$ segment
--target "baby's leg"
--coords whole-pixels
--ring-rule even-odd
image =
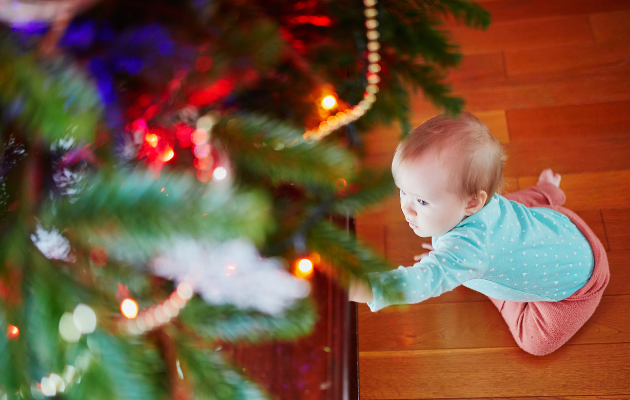
[[[576,333],[593,314],[601,297],[596,296],[587,299],[573,300],[569,298],[559,302],[516,302],[491,299],[505,320],[517,344],[525,351],[531,354],[540,356],[549,354],[562,346]]]
[[[563,205],[567,198],[559,187],[560,179],[560,175],[551,171],[550,169],[546,169],[541,173],[537,185],[523,190],[504,195],[508,200],[512,200],[522,204],[528,207],[533,207],[549,205],[559,206]]]
[[[568,298],[558,302],[518,302],[490,299],[501,313],[518,345],[526,351],[535,355],[544,355],[553,352],[569,340],[584,324],[591,316],[598,305],[610,278],[609,266],[605,248],[601,242],[584,221],[572,212],[565,210],[564,212],[586,237],[593,251],[594,267],[591,277],[585,285]]]

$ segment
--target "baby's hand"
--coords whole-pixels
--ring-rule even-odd
[[[373,301],[373,297],[372,290],[369,284],[359,280],[352,278],[349,287],[348,291],[348,295],[349,301],[352,301],[360,303],[367,303]]]
[[[433,251],[434,249],[430,243],[423,243],[420,245],[424,248],[429,250],[429,252],[426,252],[418,255],[415,255],[414,258],[415,261],[418,261],[427,256],[428,256],[430,251]]]

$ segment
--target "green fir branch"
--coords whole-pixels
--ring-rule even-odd
[[[0,102],[0,106],[14,113],[20,122],[32,135],[36,133],[50,142],[68,136],[87,142],[92,141],[96,125],[100,118],[102,106],[94,86],[82,71],[61,58],[44,61],[38,60],[33,53],[21,54],[9,36],[0,32]]]
[[[265,400],[272,398],[259,387],[259,386],[242,377],[235,367],[228,364],[218,352],[199,348],[180,337],[176,345],[183,378],[192,382],[194,393],[194,398],[200,400]]]
[[[327,221],[319,221],[311,230],[307,237],[307,245],[310,250],[318,252],[325,261],[336,268],[338,275],[338,279],[343,283],[348,283],[350,277],[354,277],[365,279],[365,274],[372,272],[379,272],[391,269],[390,264],[380,256],[374,253],[369,247],[365,245],[352,234],[341,229]]]
[[[305,141],[302,136],[303,131],[290,127],[283,123],[259,116],[252,116],[229,120],[225,125],[216,127],[216,135],[232,156],[232,161],[238,166],[237,170],[251,182],[259,179],[268,180],[275,184],[282,182],[291,182],[304,187],[317,186],[332,190],[338,178],[350,179],[356,159],[352,153],[341,147],[321,142]]]
[[[282,340],[290,340],[307,335],[312,331],[316,317],[314,306],[309,300],[300,300],[295,302],[293,306],[279,315],[269,315],[253,309],[244,310],[232,305],[216,306],[210,306],[198,297],[189,302],[179,315],[180,319],[189,326],[193,328],[196,333],[208,339],[219,339],[225,342],[235,342],[242,340],[254,343],[269,339]]]
[[[163,384],[157,384],[159,372],[165,370],[163,363],[156,350],[148,347],[144,343],[138,342],[132,343],[119,336],[114,336],[98,330],[88,336],[88,349],[81,356],[88,367],[81,372],[81,382],[70,386],[67,396],[68,400],[81,400],[89,398],[102,399],[156,400],[163,398],[158,395],[158,390]]]
[[[351,184],[359,189],[357,192],[348,194],[341,198],[334,201],[333,208],[333,212],[343,215],[351,214],[354,215],[369,206],[381,202],[395,191],[395,186],[391,172],[387,169],[382,171],[377,171],[366,169],[359,172],[358,176]]]
[[[452,15],[456,20],[464,23],[469,27],[476,29],[487,29],[491,22],[491,14],[479,4],[475,2],[467,0],[424,0],[420,1],[409,1],[415,8],[421,4],[429,10]]]
[[[150,172],[141,170],[116,170],[110,174],[98,173],[91,180],[92,184],[72,203],[68,202],[50,203],[44,208],[41,219],[45,227],[53,226],[70,229],[77,239],[85,242],[119,247],[118,252],[142,259],[150,257],[157,247],[182,236],[221,241],[238,237],[247,237],[255,241],[261,240],[270,227],[268,199],[261,191],[235,192],[226,185],[216,184],[207,185],[201,184],[191,177],[173,172],[164,172],[156,179]]]

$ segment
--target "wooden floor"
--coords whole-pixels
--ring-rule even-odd
[[[495,307],[482,295],[462,287],[423,303],[371,313],[365,305],[359,306],[360,399],[561,399],[565,400],[630,399],[630,0],[494,0],[481,3],[494,14],[491,29],[483,33],[449,25],[465,56],[462,67],[449,76],[457,93],[467,101],[467,109],[477,115],[505,145],[509,158],[505,171],[508,192],[534,185],[541,170],[549,167],[562,174],[561,187],[567,195],[566,206],[574,210],[591,226],[607,248],[612,277],[600,306],[590,321],[561,349],[545,357],[533,357],[517,347]],[[421,240],[413,235],[400,211],[396,193],[386,203],[357,217],[357,234],[398,265],[413,265],[413,255],[421,252]],[[395,128],[377,128],[366,139],[368,165],[389,166],[399,136]],[[420,97],[413,102],[414,124],[418,124],[438,113]]]

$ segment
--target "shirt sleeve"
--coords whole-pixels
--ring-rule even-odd
[[[367,304],[373,312],[394,304],[414,304],[449,291],[467,281],[482,276],[488,267],[488,259],[484,244],[471,230],[464,233],[449,233],[435,240],[433,244],[435,250],[431,252],[419,262],[410,267],[401,266],[396,269],[386,272],[369,274],[368,279],[371,285],[374,301]]]

